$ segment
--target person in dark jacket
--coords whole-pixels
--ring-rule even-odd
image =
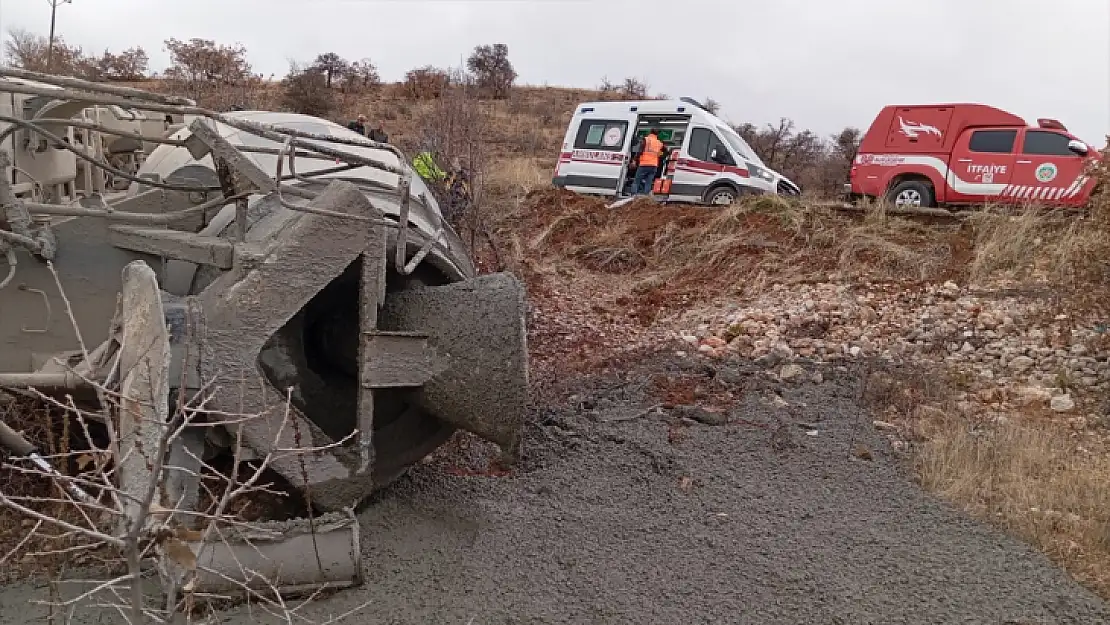
[[[369,131],[368,138],[374,141],[384,143],[388,143],[388,136],[384,130],[384,121],[379,120],[375,128],[374,128]]]
[[[366,127],[365,129],[366,116],[362,114],[359,114],[356,120],[349,122],[347,126],[350,130],[357,132],[361,135],[366,136]]]

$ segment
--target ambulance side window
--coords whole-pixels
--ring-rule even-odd
[[[701,128],[694,128],[691,133],[688,151],[691,157],[701,161],[709,161],[708,157],[711,134],[707,129]]]
[[[574,145],[574,149],[609,151],[621,151],[623,147],[625,136],[628,126],[627,121],[617,120],[584,120],[578,130]]]
[[[1017,130],[980,130],[973,131],[969,144],[969,149],[972,152],[987,153],[998,153],[1007,154],[1012,152],[1016,138]]]
[[[1035,130],[1028,130],[1025,135],[1022,154],[1079,157],[1068,149],[1069,137],[1055,132]]]
[[[700,161],[713,162],[710,156],[716,148],[720,164],[736,165],[727,147],[716,134],[706,128],[694,128],[691,133],[688,151],[690,156]]]

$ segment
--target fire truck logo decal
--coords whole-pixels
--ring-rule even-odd
[[[940,130],[934,126],[915,122],[907,122],[901,117],[899,117],[900,128],[902,133],[911,139],[916,138],[922,133],[935,135],[939,138],[942,134]]]
[[[1057,167],[1052,163],[1043,163],[1036,168],[1035,175],[1037,180],[1043,183],[1049,182],[1056,178],[1057,174]]]

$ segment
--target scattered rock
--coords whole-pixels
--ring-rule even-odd
[[[796,364],[787,364],[782,367],[779,374],[780,379],[784,381],[792,380],[800,377],[805,374],[804,368]]]
[[[1029,370],[1034,365],[1035,361],[1031,358],[1027,356],[1017,356],[1009,361],[1008,367],[1015,373],[1023,373]]]
[[[1052,398],[1050,402],[1050,409],[1056,412],[1068,412],[1074,409],[1076,405],[1075,402],[1070,395],[1059,395]]]
[[[1052,398],[1052,394],[1049,390],[1042,387],[1034,386],[1022,386],[1015,389],[1014,394],[1015,403],[1022,407],[1047,404]]]
[[[1053,302],[1014,292],[1012,284],[1002,281],[965,288],[953,281],[926,285],[836,283],[844,277],[831,277],[829,282],[793,285],[779,284],[752,299],[712,311],[689,311],[678,318],[679,327],[688,329],[675,337],[699,335],[699,346],[709,346],[713,357],[752,360],[782,381],[823,383],[824,376],[798,371],[810,363],[841,363],[855,359],[879,358],[890,364],[953,372],[966,393],[952,405],[968,415],[1049,405],[1053,388],[1065,380],[1075,401],[1087,393],[1103,394],[1110,389],[1110,365],[1107,361],[1107,350],[1099,341],[1099,321],[1088,316],[1095,313],[1060,315]]]
[[[688,419],[705,425],[718,426],[727,424],[728,420],[728,415],[722,412],[710,410],[700,406],[680,405],[675,407],[671,410],[671,414],[682,419]]]

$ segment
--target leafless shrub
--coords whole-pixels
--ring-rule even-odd
[[[164,77],[171,82],[172,88],[179,93],[183,93],[196,100],[200,101],[227,87],[241,87],[261,78],[251,73],[251,65],[246,59],[246,50],[241,44],[231,45],[218,44],[212,40],[197,38],[186,41],[171,38],[165,41],[165,47],[170,52],[171,65],[164,73]]]
[[[602,97],[602,99],[609,99],[618,97],[620,93],[620,85],[609,80],[608,77],[603,77],[597,89],[597,90]]]
[[[53,490],[20,495],[7,489],[0,491],[0,506],[23,517],[26,533],[14,548],[0,555],[0,566],[16,559],[60,557],[68,561],[90,553],[100,564],[102,579],[87,584],[88,590],[67,598],[30,601],[47,607],[66,624],[94,609],[115,614],[112,620],[132,624],[179,622],[180,613],[191,613],[207,604],[243,598],[284,620],[289,620],[324,590],[326,583],[301,602],[293,602],[278,588],[282,582],[238,563],[238,571],[212,568],[211,549],[244,547],[231,537],[264,536],[274,530],[241,514],[243,500],[281,494],[265,481],[268,467],[280,457],[322,452],[328,448],[282,449],[277,443],[290,425],[289,398],[273,412],[254,415],[212,412],[210,391],[219,381],[211,380],[195,398],[179,397],[174,407],[169,408],[167,364],[158,354],[168,355],[169,348],[151,349],[145,339],[159,330],[127,332],[134,323],[121,307],[106,354],[128,352],[132,357],[116,358],[111,383],[88,380],[101,398],[98,410],[80,408],[70,395],[63,399],[30,390],[42,404],[64,415],[64,422],[83,443],[78,450],[63,445],[57,453],[32,458],[14,457],[3,460],[3,470],[54,486]],[[167,452],[189,428],[231,432],[255,419],[277,420],[273,452],[255,460],[253,470],[244,470],[245,449],[235,435],[230,471],[225,473],[193,453],[183,464],[200,466],[202,471],[171,463]],[[183,508],[168,499],[164,483],[172,474],[196,477],[208,506]],[[206,591],[201,578],[216,579],[236,589],[228,595]],[[153,598],[142,582],[153,571],[157,572],[159,591]],[[76,475],[54,469],[52,465],[78,466]],[[138,357],[131,370],[120,370],[122,362]],[[146,297],[157,297],[157,287],[146,287]],[[130,477],[125,485],[122,475],[126,471]],[[81,345],[87,361],[90,353]]]
[[[335,92],[328,86],[329,76],[326,71],[315,64],[303,69],[292,62],[289,72],[282,82],[283,92],[283,104],[294,112],[320,117],[328,117],[336,109],[337,103]]]
[[[620,88],[620,93],[623,97],[631,99],[647,99],[649,87],[646,82],[636,78],[629,77],[625,79]]]
[[[703,103],[703,106],[711,113],[715,115],[720,111],[720,103],[715,100],[711,98],[706,98]]]
[[[490,236],[483,208],[487,160],[486,138],[490,121],[488,112],[483,109],[478,99],[480,90],[475,80],[458,70],[448,74],[449,86],[442,97],[436,101],[427,115],[424,133],[415,149],[432,153],[440,169],[448,173],[448,179],[428,182],[448,220],[462,236],[468,238],[471,252],[476,252],[480,237],[484,237],[495,251],[496,247]]]
[[[451,75],[445,70],[430,65],[414,69],[407,72],[403,83],[407,97],[417,100],[439,99],[447,89],[451,82]]]

